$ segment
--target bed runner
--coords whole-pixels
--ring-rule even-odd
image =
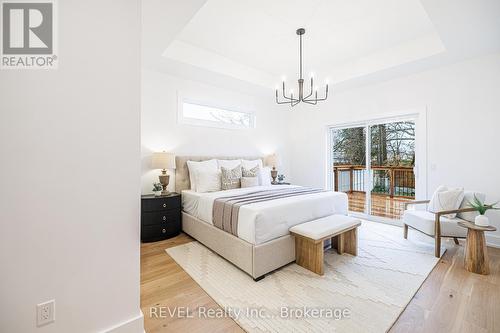
[[[272,190],[264,190],[231,196],[218,198],[214,200],[213,209],[213,225],[216,227],[234,235],[238,237],[238,225],[239,211],[240,207],[249,204],[280,199],[290,197],[316,193],[323,192],[325,190],[306,187],[300,187],[296,188],[291,188]]]

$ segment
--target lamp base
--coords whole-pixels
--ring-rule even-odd
[[[272,179],[273,179],[271,183],[273,184],[277,184],[276,180],[278,173],[278,172],[274,166],[273,165],[273,169],[271,171],[271,175]]]
[[[168,183],[169,185],[169,180],[170,176],[166,174],[166,169],[162,170],[162,174],[160,175],[159,176],[159,180],[161,184],[163,189],[161,193],[161,195],[167,195],[170,193],[167,189]]]

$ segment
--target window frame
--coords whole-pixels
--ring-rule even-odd
[[[242,130],[250,130],[256,128],[256,116],[255,112],[244,109],[243,108],[215,103],[204,100],[204,101],[198,99],[188,98],[179,92],[178,95],[177,120],[179,124],[212,128]],[[241,125],[225,123],[188,117],[184,117],[184,104],[190,104],[209,108],[213,108],[231,112],[241,113],[250,115],[250,126],[248,127]]]

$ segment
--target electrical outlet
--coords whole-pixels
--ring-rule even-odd
[[[55,321],[55,300],[52,300],[45,302],[37,305],[37,326],[42,326],[50,323]]]

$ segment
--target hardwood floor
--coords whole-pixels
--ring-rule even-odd
[[[146,333],[167,332],[188,332],[193,333],[200,332],[244,332],[231,318],[213,319],[202,319],[195,315],[191,318],[183,318],[182,314],[175,314],[171,316],[168,312],[163,315],[154,315],[161,314],[160,309],[173,309],[177,307],[182,311],[187,308],[196,311],[200,306],[216,309],[220,308],[189,275],[165,252],[166,248],[173,247],[193,240],[189,236],[182,234],[171,239],[153,243],[141,243],[141,306],[144,316],[144,325]],[[153,316],[149,315],[153,312]]]
[[[390,332],[500,332],[500,249],[488,247],[488,253],[490,257],[490,264],[491,274],[486,276],[467,272],[464,267],[464,240],[460,240],[460,245],[456,247],[451,240],[447,240],[445,244],[448,250],[426,280],[392,328]]]
[[[460,246],[455,245],[452,240],[443,241],[448,250],[429,276],[389,332],[500,332],[500,249],[489,247],[491,275],[483,276],[467,272],[463,266],[464,241],[460,240]],[[147,333],[166,332],[244,332],[231,318],[203,319],[195,315],[187,319],[177,314],[170,315],[166,309],[178,307],[182,310],[189,308],[196,313],[199,307],[218,309],[219,307],[188,274],[183,271],[164,250],[193,240],[189,236],[182,234],[174,238],[154,243],[141,244],[141,306],[145,319],[145,329]],[[423,237],[414,231],[410,231],[409,237]],[[161,316],[160,308],[166,312]],[[149,316],[152,310],[154,316]]]

